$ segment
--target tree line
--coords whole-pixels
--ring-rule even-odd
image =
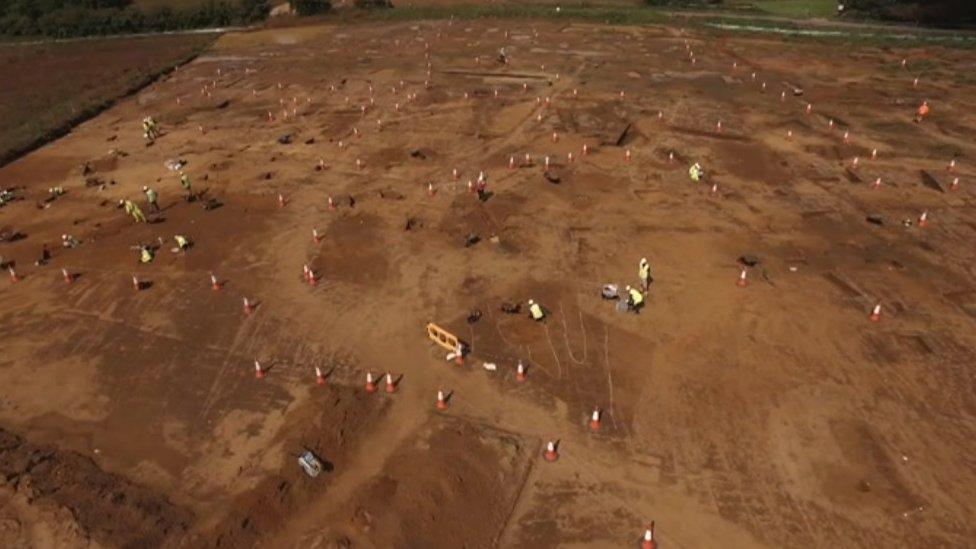
[[[202,0],[198,3],[175,9],[167,6],[143,9],[133,4],[133,0],[1,0],[0,5],[0,35],[13,36],[47,36],[61,38],[129,33],[166,31],[219,26],[245,25],[264,20],[270,11],[269,0]]]

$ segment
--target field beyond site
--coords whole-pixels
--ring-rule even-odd
[[[7,547],[445,547],[635,547],[651,520],[661,548],[758,547],[968,547],[976,537],[976,383],[976,287],[973,52],[936,46],[898,48],[728,35],[670,26],[606,26],[574,21],[446,20],[302,25],[225,34],[192,61],[114,104],[69,133],[0,168],[0,189],[13,188],[14,200],[0,208],[0,256],[19,278],[0,283],[0,545]],[[124,89],[209,40],[156,38],[123,51],[84,42],[69,57],[4,57],[22,76],[0,92],[21,98],[2,105],[27,135],[49,101],[56,116],[97,102],[98,85]],[[639,259],[650,261],[653,280],[639,315],[600,297],[603,284],[636,285]],[[457,335],[471,350],[460,366],[425,333],[430,321]],[[162,212],[137,225],[115,206],[124,197],[148,210],[142,186],[158,190]],[[188,203],[168,160],[180,160],[200,199]],[[306,448],[323,460],[324,472],[309,479],[295,461]],[[72,68],[98,62],[113,68],[106,76],[70,78]],[[139,122],[147,114],[159,120],[162,136],[146,144]],[[545,307],[544,323],[527,318],[529,298]],[[138,263],[139,246],[159,247],[151,264]],[[691,182],[688,169],[696,161],[705,169],[704,182]],[[194,243],[184,254],[173,249],[177,233]],[[923,100],[933,108],[925,121],[912,121]],[[558,460],[542,457],[548,441],[557,442]],[[61,248],[62,233],[82,241],[76,248]],[[438,389],[447,393],[446,410],[434,407]],[[378,392],[365,391],[367,373],[377,379]],[[486,192],[471,192],[483,171]],[[68,86],[92,91],[77,100]],[[36,87],[53,99],[32,99]]]

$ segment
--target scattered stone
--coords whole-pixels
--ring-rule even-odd
[[[278,143],[283,144],[290,144],[292,141],[292,134],[286,134],[277,138]]]
[[[552,171],[547,171],[543,174],[545,179],[551,183],[558,184],[562,181],[559,175]]]
[[[882,216],[878,214],[871,214],[866,216],[866,221],[873,224],[879,225],[883,225],[884,221]]]
[[[260,177],[260,179],[268,180],[272,179],[272,172],[264,172]]]
[[[406,197],[403,194],[391,189],[383,189],[379,191],[379,196],[384,199],[402,200]]]
[[[424,159],[426,159],[426,155],[420,150],[419,149],[415,149],[410,152],[411,157],[423,160]]]
[[[745,266],[752,267],[760,263],[760,261],[758,257],[751,254],[742,254],[738,259],[739,262]]]
[[[229,100],[225,100],[214,107],[218,109],[223,109],[229,106],[230,105],[230,101]]]
[[[477,309],[473,309],[466,319],[469,324],[473,324],[477,322],[482,318],[483,314],[481,310]]]
[[[474,245],[480,242],[480,237],[474,233],[469,233],[465,239],[464,247],[469,247]]]
[[[414,217],[410,217],[406,219],[404,231],[410,231],[416,228],[422,227],[422,223],[420,219]]]
[[[310,145],[315,143],[315,141],[314,137],[308,139],[304,142],[306,145]]]

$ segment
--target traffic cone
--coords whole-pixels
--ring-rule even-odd
[[[366,376],[365,391],[368,393],[372,393],[376,392],[377,388],[371,373],[367,372]]]
[[[252,305],[248,299],[248,298],[244,297],[243,300],[243,312],[246,316],[252,313],[254,309],[253,305]]]
[[[589,150],[588,145],[584,143],[582,146],[581,154],[584,156],[588,155]]]
[[[589,428],[594,431],[599,430],[600,424],[601,414],[599,409],[594,409],[594,410],[588,423]]]
[[[923,211],[921,215],[920,215],[918,219],[917,224],[919,227],[925,227],[927,224],[927,212]]]
[[[877,148],[873,148],[871,154],[871,160],[876,160],[878,152]]]
[[[439,410],[445,410],[448,406],[445,396],[444,392],[442,390],[438,390],[437,395],[436,408]]]
[[[555,441],[549,441],[543,454],[544,459],[549,462],[555,462],[558,458],[558,453],[556,447]]]
[[[675,156],[673,151],[670,151],[668,157],[668,161],[669,163],[673,163],[675,159]]]
[[[314,287],[317,286],[317,278],[314,272],[310,268],[307,275],[307,282],[309,285]]]
[[[722,133],[722,122],[723,121],[719,120],[716,125],[716,133]]]
[[[467,183],[467,190],[469,194],[473,194],[475,191],[475,189],[473,181],[469,180]]]
[[[268,123],[272,123],[273,121],[273,115],[271,111],[267,111],[267,119]]]
[[[784,90],[782,93],[781,91],[780,100],[781,102],[785,102],[786,97],[786,93]]]
[[[573,94],[573,98],[577,98],[578,96],[578,89],[576,88],[574,88],[572,94]]]
[[[220,284],[216,276],[212,273],[211,272],[210,277],[212,291],[218,291],[221,289]]]
[[[955,177],[950,185],[949,189],[952,191],[957,190],[959,187],[959,178]]]
[[[391,394],[396,392],[397,388],[396,384],[394,382],[392,374],[388,373],[386,375],[385,393]]]
[[[319,385],[325,385],[326,383],[326,379],[323,374],[323,373],[319,367],[315,367],[316,379],[316,384]]]
[[[882,184],[882,178],[878,176],[872,186],[873,190],[874,189],[880,188]]]
[[[456,181],[459,179],[459,170],[456,168],[455,167],[452,171],[452,178],[455,182]]]
[[[568,152],[570,153],[567,153],[567,162],[569,163],[573,163],[574,161],[574,156],[572,152]]]
[[[737,280],[736,285],[740,287],[745,287],[748,285],[747,276],[747,270],[743,268],[740,275]]]
[[[710,194],[714,196],[718,194],[718,187],[717,183],[713,183],[713,184],[710,190]]]
[[[315,228],[314,230],[313,228],[312,233],[313,242],[317,244],[321,242],[322,237]]]
[[[558,134],[555,130],[554,132],[553,130],[551,139],[553,143],[557,143],[559,138],[558,135]]]
[[[919,78],[917,77],[913,79],[913,87],[917,87],[919,82]]]
[[[510,170],[514,170],[516,167],[516,163],[515,158],[514,156],[510,156],[508,166]]]
[[[333,198],[334,197],[329,196],[328,199],[327,204],[328,202],[328,207],[331,211],[336,209],[336,204]]]
[[[427,187],[427,193],[428,197],[433,197],[435,194],[435,190],[433,185],[430,181]]]
[[[356,161],[357,170],[358,169],[362,170],[364,166],[364,162],[361,159],[357,158]]]
[[[517,365],[516,374],[515,378],[517,382],[521,382],[525,381],[526,377],[526,373],[525,368],[523,364],[520,359]]]
[[[859,157],[855,156],[852,161],[851,165],[851,169],[853,170],[857,170],[859,165]]]
[[[872,322],[879,322],[881,318],[881,304],[876,304],[869,316],[869,320]]]
[[[264,378],[266,374],[259,362],[260,361],[256,360],[254,361],[255,371],[255,378],[260,379]]]
[[[279,193],[278,196],[278,206],[280,207],[284,207],[285,205],[285,200],[282,194]]]
[[[808,103],[806,107],[805,113],[808,115],[809,115],[812,113],[812,109],[813,107],[811,103]]]
[[[138,292],[142,289],[141,287],[141,283],[135,275],[133,275],[132,278],[132,283],[134,291]],[[13,273],[12,269],[11,268],[12,277],[16,276]],[[16,278],[15,281],[16,283]]]
[[[70,284],[72,283],[74,279],[73,275],[68,272],[66,268],[62,268],[61,272],[62,272],[63,279],[66,284]]]
[[[788,141],[792,141],[793,137],[793,134],[792,130],[788,130],[787,133],[787,139]]]
[[[624,156],[625,162],[630,162],[632,157],[631,149],[627,149]]]
[[[950,172],[950,173],[955,171],[956,165],[956,160],[952,159],[948,165],[946,170]]]
[[[659,110],[657,115],[658,119],[659,120],[663,120],[663,111],[661,110]]]
[[[647,529],[646,528],[644,534],[642,537],[640,543],[640,549],[656,549],[657,547],[656,541],[653,539],[653,535],[654,523],[652,522]]]
[[[849,144],[850,140],[849,131],[845,131],[843,135],[843,141],[845,144]]]
[[[828,129],[831,130],[833,129],[834,125],[834,121],[833,119],[829,119],[828,122]]]

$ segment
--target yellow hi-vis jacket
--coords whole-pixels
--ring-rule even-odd
[[[530,314],[534,320],[540,320],[544,317],[544,313],[541,307],[538,303],[533,303],[530,307]]]
[[[638,306],[643,303],[644,299],[643,294],[638,290],[633,288],[629,290],[631,302],[634,307]]]

